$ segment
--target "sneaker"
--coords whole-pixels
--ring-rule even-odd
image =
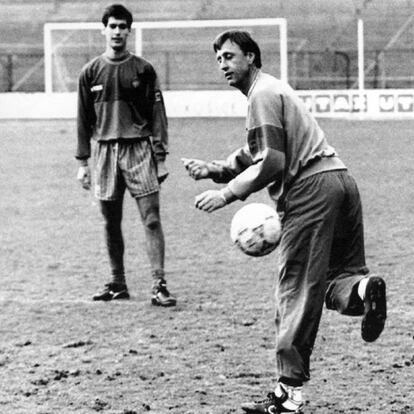
[[[172,295],[170,293],[167,288],[165,279],[160,279],[155,282],[152,291],[152,296],[151,301],[152,305],[157,306],[169,307],[170,306],[175,306],[178,300]]]
[[[241,404],[241,408],[247,413],[254,414],[266,413],[267,414],[286,414],[290,413],[297,414],[303,414],[302,407],[303,409],[303,404],[300,404],[297,408],[293,409],[284,408],[283,404],[288,400],[288,394],[285,392],[283,396],[278,398],[273,391],[272,393],[268,393],[267,398],[261,401]]]
[[[367,283],[364,302],[364,314],[361,326],[361,335],[363,340],[367,342],[374,342],[380,335],[384,328],[386,317],[386,288],[385,281],[379,277],[370,277]]]
[[[103,290],[94,295],[93,298],[94,301],[107,301],[121,299],[129,299],[130,297],[126,284],[108,283],[104,286]]]

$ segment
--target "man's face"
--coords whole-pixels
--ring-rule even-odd
[[[130,33],[130,29],[128,28],[126,20],[117,19],[111,16],[108,20],[107,26],[103,29],[103,33],[106,39],[107,46],[111,48],[116,51],[121,51],[126,49],[127,39]]]
[[[250,53],[245,54],[238,45],[227,39],[223,44],[220,50],[216,51],[216,57],[220,70],[222,70],[229,85],[241,89],[245,86],[248,81],[250,67],[254,59],[254,54]]]

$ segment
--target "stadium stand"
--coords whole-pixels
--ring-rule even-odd
[[[367,87],[412,87],[414,83],[412,46],[414,38],[414,23],[409,24],[389,48],[390,42],[398,31],[414,13],[414,0],[395,0],[391,2],[380,0],[308,0],[304,2],[299,0],[200,0],[142,0],[122,2],[132,10],[137,21],[149,21],[277,17],[286,17],[288,22],[290,80],[294,87],[303,89],[346,88],[352,87],[356,77],[357,46],[356,19],[362,16],[365,26],[365,40],[366,66],[371,65],[372,69],[367,78]],[[108,1],[56,0],[0,0],[0,91],[43,91],[43,24],[49,22],[97,21]]]

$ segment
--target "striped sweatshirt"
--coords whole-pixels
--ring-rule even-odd
[[[90,140],[105,141],[124,139],[135,139],[151,137],[154,150],[157,159],[161,160],[165,159],[168,149],[167,117],[157,75],[152,65],[145,60],[132,54],[128,54],[123,60],[111,60],[103,55],[97,57],[84,66],[79,76],[78,91],[77,123],[78,141],[76,158],[81,160],[90,158]]]
[[[259,71],[247,95],[248,103],[248,111],[246,120],[247,144],[233,153],[224,161],[213,161],[218,171],[211,177],[215,182],[228,183],[223,193],[244,200],[252,193],[267,187],[270,197],[276,201],[283,198],[292,183],[296,180],[323,171],[346,168],[338,157],[334,148],[329,145],[323,132],[314,118],[288,84],[268,74]]]

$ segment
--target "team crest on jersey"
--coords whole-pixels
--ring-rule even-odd
[[[103,90],[103,85],[101,84],[97,85],[95,85],[91,87],[91,92],[95,92]]]
[[[138,88],[140,83],[138,79],[134,79],[132,82],[132,87],[134,88]]]

